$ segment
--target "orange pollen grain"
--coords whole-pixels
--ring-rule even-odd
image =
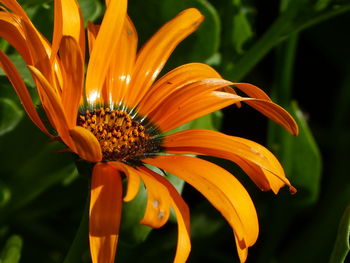
[[[78,116],[77,124],[87,129],[92,132],[99,142],[103,153],[103,160],[107,161],[116,160],[128,160],[139,156],[143,156],[146,152],[152,148],[152,139],[150,135],[145,132],[145,127],[138,122],[133,120],[125,111],[117,110],[112,110],[108,108],[100,108],[92,111],[86,110],[85,114],[82,114]]]

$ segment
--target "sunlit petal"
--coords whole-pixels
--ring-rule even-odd
[[[244,188],[235,177],[222,168],[211,163],[197,158],[185,156],[159,156],[153,159],[145,159],[144,162],[158,167],[178,176],[190,184],[203,194],[221,213],[226,219],[231,226],[237,238],[237,245],[241,248],[246,248],[254,244],[258,235],[258,223],[255,208],[248,194]]]
[[[178,67],[168,73],[162,77],[158,80],[156,82],[145,96],[140,103],[138,107],[138,110],[141,114],[146,115],[153,110],[163,101],[169,97],[177,90],[185,86],[195,82],[200,81],[204,79],[221,78],[221,77],[214,69],[209,66],[205,64],[199,63],[190,63]]]
[[[139,169],[148,174],[164,185],[168,190],[171,197],[171,204],[174,210],[177,219],[178,227],[178,239],[176,253],[174,263],[181,263],[186,261],[189,255],[191,249],[190,234],[190,212],[188,206],[172,184],[167,180],[163,177],[149,169],[143,166],[139,168]]]
[[[128,107],[136,106],[148,90],[153,82],[158,76],[168,58],[175,48],[181,41],[195,30],[203,20],[203,16],[197,9],[191,8],[182,12],[173,19],[167,23],[146,43],[138,54],[134,71],[130,85],[130,88],[126,102]]]
[[[105,79],[112,57],[110,54],[114,51],[117,46],[124,23],[126,14],[127,2],[126,0],[111,0],[109,5],[105,13],[100,29],[96,38],[87,69],[86,82],[86,89],[87,99],[90,104],[94,105],[101,95],[101,90],[105,81]]]
[[[274,155],[264,147],[252,141],[242,138],[227,135],[211,130],[197,130],[193,129],[172,134],[166,137],[164,144],[167,152],[174,153],[201,154],[229,159],[241,166],[258,186],[265,190],[272,189],[276,194],[283,185],[288,185],[293,192],[294,190],[287,178],[286,178],[282,167]],[[257,166],[265,171],[258,171],[255,169],[253,173],[248,169],[253,169]]]
[[[93,263],[110,263],[114,262],[116,248],[119,235],[119,228],[121,215],[122,199],[122,183],[120,174],[117,170],[105,163],[97,163],[93,169],[91,186],[90,209],[89,231],[91,256]]]
[[[76,147],[77,154],[83,159],[90,162],[98,162],[102,160],[102,154],[100,145],[98,141],[94,135],[86,129],[83,128],[79,126],[76,126],[69,130],[70,135],[73,139]]]
[[[111,166],[118,170],[123,172],[127,177],[128,182],[127,186],[127,190],[125,195],[123,199],[126,202],[132,201],[136,196],[139,190],[140,186],[141,179],[139,174],[136,170],[129,166],[121,162],[108,162],[110,166]]]
[[[59,51],[60,58],[64,72],[63,73],[64,80],[62,90],[62,102],[67,118],[68,123],[70,127],[74,126],[76,123],[79,104],[83,94],[84,70],[84,63],[80,48],[78,44],[74,38],[69,36],[65,36],[61,39]]]

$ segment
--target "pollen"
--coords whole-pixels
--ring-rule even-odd
[[[112,110],[108,108],[99,108],[92,111],[86,110],[84,114],[78,115],[77,125],[87,129],[92,132],[99,142],[102,150],[104,161],[130,161],[140,159],[145,156],[160,152],[160,144],[159,139],[155,139],[154,134],[148,133],[146,128],[141,123],[130,116],[127,112],[120,110]]]

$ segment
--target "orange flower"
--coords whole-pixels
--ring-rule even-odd
[[[248,248],[254,244],[258,235],[258,221],[254,206],[247,192],[234,176],[222,168],[212,163],[189,155],[209,155],[227,159],[237,163],[262,190],[271,190],[276,194],[283,185],[288,185],[291,191],[295,192],[277,159],[264,147],[251,141],[208,130],[188,130],[165,136],[164,133],[199,117],[233,104],[246,103],[296,135],[298,131],[295,121],[284,109],[272,102],[264,92],[251,84],[235,83],[225,80],[211,67],[200,63],[190,63],[177,68],[155,81],[168,58],[176,46],[199,26],[204,17],[195,9],[187,9],[166,24],[137,52],[137,33],[126,12],[127,0],[106,0],[107,8],[101,25],[88,24],[89,63],[84,73],[85,49],[85,38],[82,16],[76,0],[55,0],[53,41],[49,43],[32,24],[25,12],[15,0],[0,0],[4,7],[0,13],[0,36],[12,44],[22,56],[31,71],[43,108],[52,127],[58,132],[54,135],[50,134],[38,114],[23,81],[14,65],[4,53],[0,51],[0,64],[6,73],[31,120],[50,137],[58,136],[67,147],[85,161],[95,163],[92,173],[90,208],[90,248],[93,262],[114,262],[120,224],[122,200],[126,202],[133,200],[137,193],[142,179],[148,192],[146,210],[141,223],[156,228],[163,226],[169,218],[170,206],[174,209],[178,223],[178,243],[174,262],[185,262],[190,252],[189,229],[190,225],[189,210],[185,202],[172,185],[162,176],[149,169],[145,164],[161,168],[183,179],[203,194],[221,213],[233,229],[240,261],[244,262],[247,257]],[[122,180],[125,176],[127,183],[126,195],[122,197]],[[231,86],[243,91],[248,97],[238,96]]]

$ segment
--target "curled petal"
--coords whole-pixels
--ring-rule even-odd
[[[256,241],[258,234],[258,222],[255,208],[247,192],[237,179],[225,170],[218,166],[198,158],[186,156],[171,156],[163,155],[152,159],[148,158],[143,160],[144,162],[155,166],[170,172],[181,178],[190,184],[203,194],[220,212],[225,218],[231,226],[237,239],[237,246],[241,249],[245,249],[253,245]]]
[[[83,159],[90,162],[98,162],[102,160],[102,153],[100,145],[97,139],[91,132],[84,128],[79,126],[76,126],[69,130],[70,135],[72,138],[75,144],[76,148],[76,153]]]
[[[244,102],[256,109],[294,135],[298,135],[298,127],[294,119],[288,112],[278,105],[269,100],[266,100],[239,96],[231,93],[218,91],[209,88],[200,92],[199,88],[196,95],[190,91],[182,92],[183,88],[176,92],[157,107],[149,116],[160,128],[164,132],[171,130],[179,126],[192,120],[236,103]],[[167,112],[167,114],[160,114],[163,112]],[[213,85],[209,83],[208,85]]]
[[[114,262],[116,247],[118,241],[122,202],[122,183],[120,174],[117,170],[105,163],[97,163],[94,167],[92,175],[90,203],[89,228],[89,234],[91,257],[93,263],[110,263]]]
[[[21,55],[27,64],[32,65],[32,60],[29,49],[26,42],[25,34],[21,25],[19,17],[13,14],[11,14],[7,12],[0,12],[0,37],[1,37],[7,40]]]
[[[288,185],[292,193],[296,191],[285,176],[283,169],[279,162],[271,152],[261,145],[247,139],[231,136],[229,136],[219,132],[208,130],[192,129],[172,134],[165,137],[164,145],[166,148],[166,152],[172,153],[201,154],[213,156],[228,159],[238,164],[262,190],[268,190],[272,189],[274,193],[277,193],[282,186]]]
[[[191,249],[190,234],[190,214],[188,206],[172,184],[167,180],[163,177],[156,173],[145,167],[139,167],[143,172],[151,176],[164,185],[168,190],[171,197],[171,203],[175,213],[177,219],[178,227],[178,240],[175,258],[173,263],[181,263],[186,262],[189,255]]]
[[[140,222],[142,224],[147,225],[154,228],[158,228],[164,225],[167,221],[170,215],[170,208],[171,200],[167,188],[157,180],[145,173],[141,172],[140,171],[140,175],[146,187],[148,196],[147,201],[145,214],[143,218]]]
[[[111,166],[118,170],[123,172],[127,177],[128,181],[126,194],[125,195],[123,199],[126,202],[132,201],[136,196],[139,190],[140,186],[141,179],[139,174],[136,170],[131,167],[120,162],[108,162],[110,166]]]

